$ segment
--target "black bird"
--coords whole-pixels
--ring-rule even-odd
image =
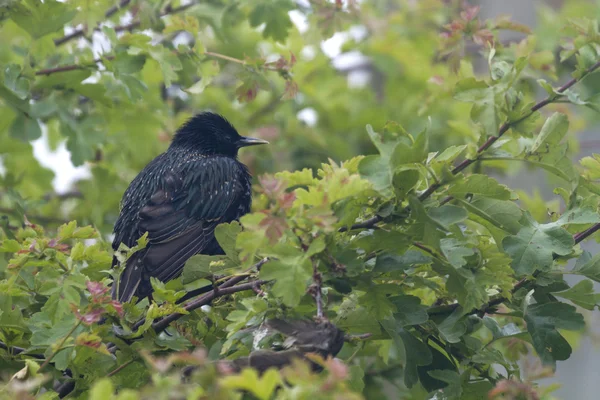
[[[251,210],[251,177],[245,165],[237,160],[238,150],[242,147],[269,143],[265,140],[240,136],[234,127],[222,116],[207,111],[193,117],[177,131],[168,150],[151,161],[131,183],[123,196],[120,215],[114,227],[113,249],[117,251],[121,242],[132,248],[144,233],[148,231],[148,243],[145,249],[137,252],[129,259],[118,283],[113,285],[112,294],[114,299],[125,302],[136,296],[139,301],[152,293],[150,278],[155,277],[164,283],[180,275],[187,260],[192,256],[200,253],[209,255],[224,254],[214,236],[215,227],[221,223],[235,221]],[[116,256],[113,260],[113,267],[118,263]]]

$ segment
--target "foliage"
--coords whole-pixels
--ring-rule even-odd
[[[0,181],[1,242],[0,347],[3,398],[59,397],[102,399],[181,398],[438,398],[457,399],[550,397],[534,380],[549,375],[557,362],[569,358],[578,336],[585,328],[584,310],[595,310],[600,300],[592,281],[600,282],[600,259],[578,245],[600,229],[600,157],[595,155],[572,162],[577,130],[594,120],[600,86],[594,71],[600,67],[600,33],[593,6],[574,0],[560,13],[543,8],[539,33],[504,19],[480,20],[477,8],[458,1],[312,1],[308,7],[286,0],[186,2],[22,0],[0,5],[0,153],[3,169]],[[192,257],[181,278],[164,284],[155,280],[153,302],[122,304],[111,300],[108,287],[119,270],[110,270],[113,255],[107,242],[125,186],[148,161],[165,148],[177,125],[204,107],[222,112],[241,130],[272,141],[271,149],[241,154],[257,176],[253,210],[238,223],[220,225],[216,235],[226,255]],[[273,317],[295,318],[326,317],[351,336],[336,360],[318,360],[324,372],[314,373],[302,362],[260,376],[250,368],[234,374],[219,363],[277,343],[279,337],[260,333],[262,322]],[[35,159],[31,143],[43,136],[54,149],[64,141],[74,165],[87,165],[91,176],[75,183],[72,192],[55,194],[52,189],[52,172]],[[342,50],[363,53],[371,84],[353,87],[319,47],[322,40],[360,25],[363,37],[347,40]],[[498,175],[520,173],[525,167],[545,171],[561,203],[560,212],[547,212],[550,205],[500,184]],[[220,288],[183,304],[176,303],[187,292],[212,281]],[[516,43],[502,43],[497,33],[510,28],[525,35]],[[522,357],[537,353],[541,364],[536,371],[523,371]],[[120,262],[145,245],[143,236],[134,249],[121,248],[115,255]],[[302,122],[296,114],[311,108],[319,118],[313,125]],[[300,32],[289,15],[305,17],[310,29]],[[486,73],[474,73],[474,63],[487,61]],[[583,280],[570,287],[565,274],[579,275]],[[200,367],[181,380],[183,366]],[[567,28],[557,35],[559,22]]]

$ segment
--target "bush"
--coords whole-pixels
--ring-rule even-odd
[[[476,8],[460,1],[372,2],[313,1],[304,6],[285,0],[185,2],[131,1],[57,2],[10,1],[1,8],[0,132],[3,173],[0,182],[1,242],[0,321],[2,396],[9,398],[171,398],[446,398],[450,399],[551,398],[535,381],[552,373],[557,361],[567,360],[585,327],[584,313],[599,304],[593,281],[600,282],[600,258],[579,247],[600,228],[600,159],[595,155],[572,162],[578,131],[596,119],[600,36],[597,20],[582,18],[595,10],[585,2],[574,1],[559,12],[543,8],[537,33],[506,18],[483,21]],[[122,304],[111,300],[108,287],[119,270],[111,270],[110,234],[125,187],[149,160],[165,149],[174,130],[198,110],[210,108],[226,115],[241,132],[271,140],[270,148],[241,154],[257,177],[253,211],[238,222],[218,226],[216,234],[226,256],[193,256],[180,278],[165,284],[155,280],[153,301]],[[279,337],[263,336],[262,323],[270,318],[316,318],[327,318],[348,334],[338,359],[315,359],[324,372],[313,372],[304,362],[260,375],[252,368],[233,373],[217,360],[242,358],[258,348],[269,348]],[[87,165],[91,174],[64,193],[53,192],[53,172],[35,159],[31,143],[44,136],[53,150],[65,140],[74,166]],[[344,52],[358,51],[365,56],[359,69],[368,72],[369,85],[352,85],[319,46],[336,32],[345,32]],[[500,175],[521,173],[525,167],[546,172],[560,207],[499,184]],[[219,289],[181,304],[175,304],[186,292],[216,278]],[[506,43],[498,39],[500,30],[522,32],[523,40]],[[531,353],[540,357],[535,369],[518,362]],[[118,253],[123,260],[146,245],[143,236],[136,247]],[[566,273],[583,277],[575,286],[564,281]],[[305,18],[309,29],[298,29],[290,19]],[[182,380],[183,366],[198,366],[190,377]],[[474,64],[487,62],[487,73],[474,73]],[[312,111],[318,119],[308,123],[297,117]],[[119,337],[112,324],[122,326]]]

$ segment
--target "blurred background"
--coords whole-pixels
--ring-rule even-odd
[[[269,9],[265,15],[253,15],[248,2],[206,1],[185,10],[201,22],[197,34],[184,31],[169,34],[155,17],[162,1],[133,2],[131,7],[105,18],[105,11],[114,1],[88,2],[90,8],[63,32],[68,36],[79,31],[84,24],[101,28],[56,45],[39,41],[35,43],[37,70],[72,64],[89,65],[85,74],[63,79],[64,74],[41,74],[26,85],[35,93],[30,105],[38,122],[21,119],[5,101],[0,103],[0,214],[8,216],[7,224],[15,226],[24,214],[32,221],[50,227],[72,219],[95,225],[109,236],[119,209],[119,201],[127,185],[146,163],[166,148],[175,129],[197,111],[208,109],[224,114],[242,133],[267,139],[272,145],[240,155],[255,175],[287,169],[315,168],[330,158],[338,162],[358,155],[374,152],[364,128],[367,123],[380,131],[387,121],[397,121],[409,132],[416,133],[431,123],[431,151],[475,140],[477,136],[469,121],[470,105],[453,100],[452,91],[462,68],[472,68],[486,76],[488,62],[481,56],[482,44],[471,40],[464,47],[439,39],[444,27],[466,7],[461,0],[377,0],[344,2],[345,12],[336,12],[332,1],[295,1],[293,9]],[[495,19],[502,15],[533,30],[534,38],[523,45],[524,34],[518,25],[501,32],[501,45],[534,48],[531,98],[544,96],[534,89],[536,78],[543,77],[557,86],[568,79],[573,62],[556,63],[563,34],[561,29],[570,17],[600,17],[600,2],[592,0],[481,0],[468,3],[480,6],[481,19]],[[596,329],[582,338],[572,358],[559,364],[556,376],[543,383],[560,383],[558,398],[596,399],[600,386],[595,373],[600,369],[600,355],[595,345],[596,332],[600,332],[598,319],[589,313]],[[520,200],[543,216],[562,207],[553,191],[557,184],[541,172],[531,172],[520,167],[497,169],[496,176],[513,189],[522,189]],[[203,57],[191,56],[172,60],[156,50],[151,63],[131,57],[124,62],[95,63],[97,58],[117,54],[131,23],[139,20],[157,47],[173,48],[181,45],[208,51]],[[600,150],[597,113],[566,109],[571,121],[573,159],[577,159]],[[30,44],[22,30],[10,22],[0,27],[0,64],[6,72],[11,65],[24,65]],[[600,87],[597,75],[583,85],[583,91]],[[588,241],[583,246],[593,254],[600,250],[599,246]],[[165,25],[191,23],[165,16]],[[248,25],[247,14],[256,19],[256,26]],[[287,31],[288,39],[278,40]]]

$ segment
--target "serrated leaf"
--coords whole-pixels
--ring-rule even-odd
[[[545,224],[540,224],[535,221],[527,211],[521,221],[523,226],[517,235],[513,235],[505,237],[502,243],[504,250],[512,259],[511,265],[517,274],[522,276],[533,273],[536,270],[546,271],[551,267],[553,260],[553,253],[560,255],[565,255],[569,254],[573,251],[574,241],[572,236],[556,222]]]
[[[478,174],[474,174],[469,176],[463,181],[458,182],[452,185],[449,190],[449,194],[455,197],[462,198],[466,197],[468,195],[480,195],[478,196],[493,198],[501,200],[509,200],[511,197],[511,191],[506,186],[499,183],[494,179],[485,175]]]
[[[308,282],[312,275],[312,268],[310,262],[306,259],[298,259],[293,261],[283,262],[280,260],[273,260],[263,266],[260,272],[260,278],[268,280],[274,280],[275,282],[271,290],[274,295],[282,299],[285,304],[290,307],[297,306],[300,300],[305,293],[308,286]]]
[[[390,299],[391,303],[395,305],[397,310],[394,314],[394,318],[399,326],[405,326],[421,324],[427,322],[429,318],[426,307],[421,304],[421,299],[415,296],[407,295],[397,296]]]
[[[289,16],[288,12],[294,8],[293,3],[288,0],[261,0],[254,3],[254,7],[249,16],[249,21],[252,27],[257,27],[265,23],[263,34],[265,38],[271,38],[276,41],[282,42],[287,38],[289,29],[293,26]]]
[[[595,294],[593,282],[587,279],[585,279],[577,283],[576,285],[569,289],[561,292],[554,292],[555,295],[571,301],[575,304],[589,310],[594,310],[600,301],[600,294],[596,293]]]
[[[567,132],[569,126],[569,122],[567,116],[561,113],[555,113],[547,119],[530,150],[532,152],[536,152],[543,146],[552,146],[561,142]]]
[[[465,207],[468,211],[488,221],[496,227],[509,233],[516,234],[521,227],[519,222],[522,217],[522,210],[514,202],[483,197],[476,196],[469,201],[458,199]]]
[[[475,252],[472,248],[465,246],[465,244],[454,238],[445,238],[440,241],[440,248],[445,256],[452,265],[456,268],[460,268],[466,265],[465,257],[469,257],[475,254]]]
[[[10,132],[11,136],[17,139],[24,141],[32,141],[40,138],[42,134],[41,128],[37,120],[30,117],[24,114],[19,114],[12,124],[10,128]]]
[[[556,360],[566,360],[571,354],[572,350],[570,345],[558,331],[557,329],[573,330],[577,331],[583,329],[585,325],[582,314],[577,313],[575,307],[564,303],[556,302],[547,303],[531,305],[527,307],[524,317],[527,324],[527,329],[531,335],[533,345],[544,364],[555,365]]]
[[[359,167],[359,172],[362,178],[366,179],[373,184],[373,188],[384,196],[387,197],[391,197],[393,193],[392,188],[392,176],[389,164],[382,156],[374,155],[364,157],[360,162]]]
[[[576,264],[571,273],[575,274],[582,275],[595,281],[600,283],[600,253],[597,253],[592,257],[590,253],[586,251],[584,251],[580,258],[577,260]]]
[[[375,266],[372,272],[381,273],[400,272],[417,265],[427,264],[431,262],[431,258],[418,251],[410,250],[401,255],[393,254],[387,254],[385,253],[377,256]]]
[[[10,13],[10,18],[19,26],[30,34],[32,38],[39,38],[62,29],[64,25],[71,21],[78,11],[70,8],[69,4],[52,0],[48,0],[43,2],[34,0],[28,0],[14,5]]]
[[[109,378],[103,378],[94,383],[90,391],[89,396],[89,400],[105,400],[113,398],[114,390],[114,386]]]
[[[282,382],[278,371],[274,369],[267,370],[260,378],[257,371],[251,368],[246,368],[238,375],[226,376],[220,380],[220,384],[226,387],[239,389],[247,391],[261,400],[269,400],[276,389]]]
[[[483,320],[483,324],[490,330],[493,336],[493,341],[505,338],[513,337],[518,336],[522,336],[524,332],[517,325],[513,323],[509,323],[501,327],[496,320],[488,316],[484,316]]]
[[[238,221],[234,221],[230,223],[223,223],[218,225],[215,229],[215,237],[221,247],[229,258],[233,261],[238,261],[238,253],[236,249],[236,242],[238,234],[242,231],[242,228]]]
[[[389,318],[383,321],[380,321],[381,325],[393,340],[395,345],[399,351],[404,351],[405,357],[404,383],[409,388],[415,385],[419,380],[417,370],[418,366],[423,366],[431,364],[432,360],[432,354],[427,345],[416,338],[412,334],[401,328],[399,329],[396,322],[393,318]]]

